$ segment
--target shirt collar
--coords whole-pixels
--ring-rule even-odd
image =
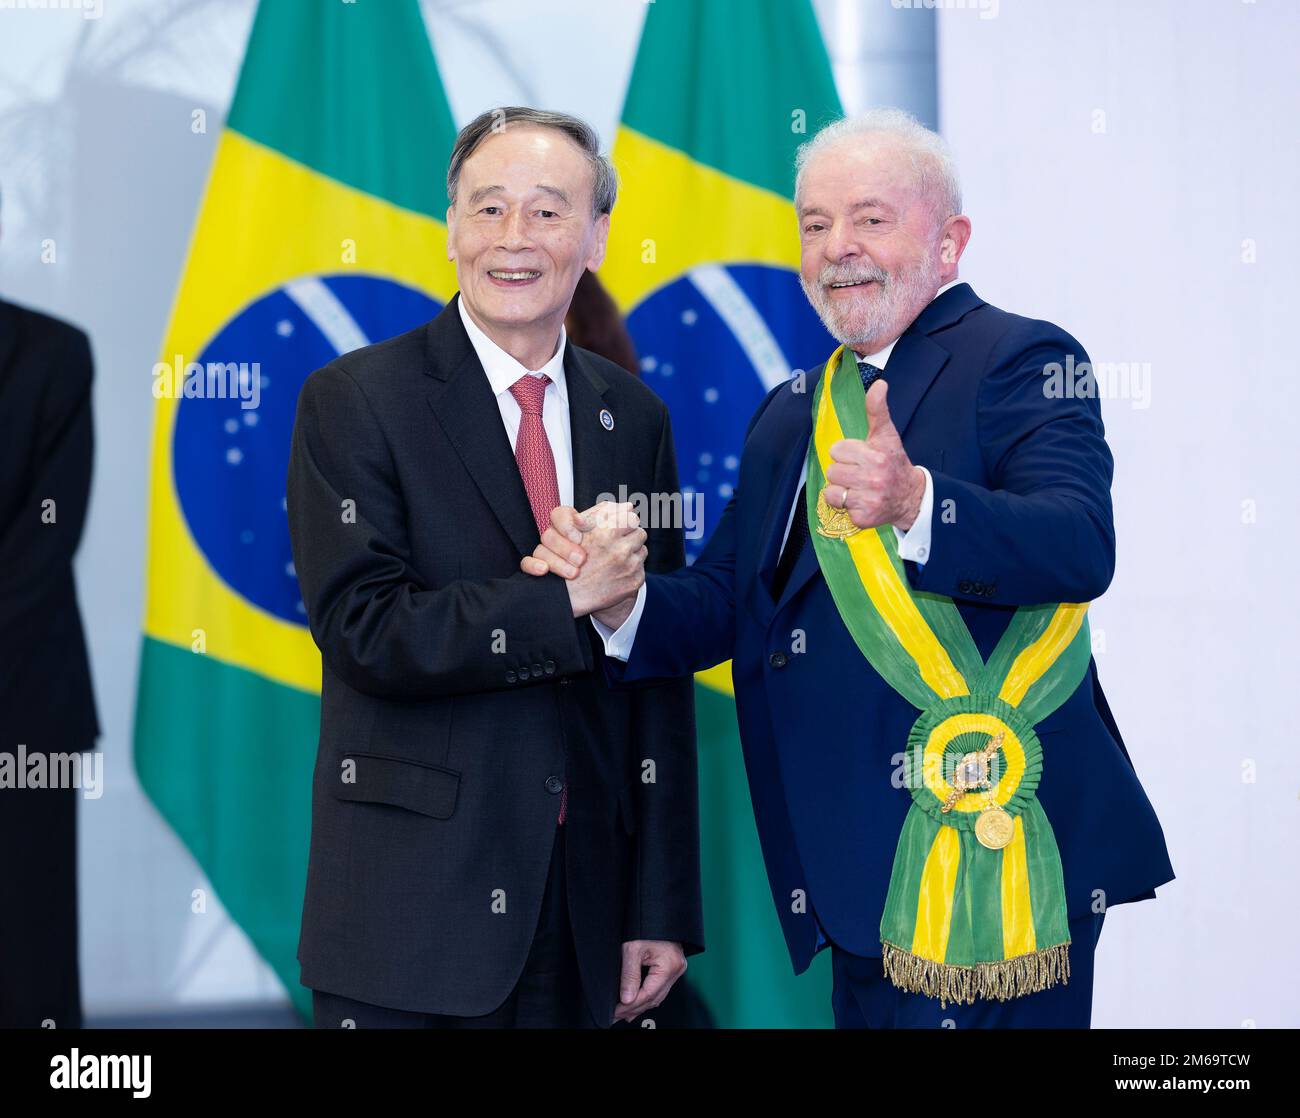
[[[866,362],[883,371],[898,339],[896,339],[875,353],[865,356],[854,354],[859,363]],[[935,298],[961,281],[957,278],[941,286],[936,293]]]
[[[567,335],[562,323],[557,347],[554,355],[541,369],[534,371],[529,370],[493,341],[472,319],[465,308],[463,297],[456,300],[461,319],[495,396],[508,392],[511,386],[522,377],[528,375],[540,376],[544,374],[556,385],[561,403],[567,403],[567,390],[563,364]]]

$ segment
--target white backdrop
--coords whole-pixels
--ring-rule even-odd
[[[1020,313],[1053,320],[1078,337],[1094,361],[1149,366],[1148,393],[1102,402],[1115,463],[1118,575],[1094,614],[1105,641],[1098,670],[1135,764],[1163,823],[1177,879],[1152,902],[1118,907],[1105,922],[1098,953],[1094,1021],[1096,1025],[1300,1026],[1296,997],[1300,783],[1286,702],[1294,695],[1293,630],[1299,614],[1295,415],[1300,400],[1292,332],[1300,233],[1293,215],[1300,189],[1295,62],[1300,45],[1300,4],[1262,1],[1184,0],[1150,3],[1001,0],[997,19],[952,9],[939,16],[940,120],[961,164],[974,233],[963,271],[985,299]]]
[[[1116,465],[1119,575],[1094,616],[1105,641],[1099,669],[1135,762],[1165,826],[1178,879],[1155,902],[1117,908],[1107,921],[1097,961],[1096,1025],[1300,1025],[1287,975],[1295,959],[1297,783],[1279,719],[1266,713],[1289,683],[1280,626],[1295,622],[1298,592],[1287,574],[1298,509],[1286,481],[1296,458],[1285,426],[1297,394],[1285,344],[1284,270],[1299,246],[1289,210],[1297,193],[1296,86],[1289,76],[1300,40],[1296,6],[1281,0],[1165,0],[1137,6],[1118,0],[1000,0],[939,6],[935,103],[935,14],[882,0],[816,0],[845,107],[899,103],[940,124],[957,150],[976,233],[962,273],[984,297],[1010,310],[1058,321],[1100,361],[1130,364],[1139,392],[1103,405]],[[97,477],[78,573],[103,723],[107,795],[81,804],[82,983],[91,1016],[214,1002],[278,999],[278,984],[219,910],[204,922],[190,917],[190,891],[205,884],[200,871],[140,793],[130,766],[130,731],[141,614],[151,370],[252,16],[252,0],[104,0],[103,18],[84,21],[76,11],[0,11],[0,292],[77,321],[91,332],[96,354]],[[580,113],[612,136],[646,0],[567,0],[538,25],[526,0],[422,0],[457,122],[490,105],[522,100]],[[206,137],[189,132],[192,109],[203,106],[214,124]],[[58,264],[39,262],[45,238],[57,244]]]

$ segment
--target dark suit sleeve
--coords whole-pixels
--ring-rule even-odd
[[[637,862],[624,940],[642,939],[682,942],[686,955],[704,950],[700,865],[698,789],[693,679],[682,678],[628,692],[633,709],[637,812]],[[650,530],[648,566],[659,572],[682,567],[685,561],[682,531],[674,525],[655,525]],[[656,459],[654,493],[673,494],[680,491],[670,422],[665,408]],[[653,762],[653,781],[646,780],[647,762]]]
[[[736,507],[739,494],[731,496],[708,542],[695,563],[666,574],[647,574],[645,602],[627,664],[607,660],[607,675],[616,682],[625,683],[689,675],[715,666],[733,657],[735,639]],[[770,391],[753,415],[745,435],[746,443],[762,415],[783,385]]]
[[[37,588],[49,579],[63,577],[79,545],[86,515],[93,461],[92,394],[93,365],[88,340],[84,332],[60,323],[33,342],[33,351],[24,355],[24,365],[44,380],[39,415],[28,417],[38,430],[32,483],[17,501],[18,514],[0,526],[0,571],[4,572],[2,596],[20,604],[37,595]]]
[[[436,588],[424,585],[410,567],[405,505],[387,441],[361,389],[346,371],[333,364],[311,375],[300,394],[288,470],[287,505],[293,555],[312,634],[328,667],[357,691],[384,698],[419,698],[504,688],[509,665],[554,661],[557,676],[591,670],[591,646],[579,639],[564,581],[556,576],[535,577],[522,573],[490,580],[458,580]],[[501,654],[499,637],[504,636],[507,654]]]
[[[932,470],[934,497],[931,556],[919,573],[914,563],[906,565],[914,587],[958,598],[1011,606],[1057,602],[1086,602],[1098,598],[1111,582],[1115,561],[1115,541],[1110,493],[1113,466],[1095,393],[1058,394],[1044,370],[1054,362],[1064,368],[1071,356],[1075,370],[1089,357],[1073,338],[1049,324],[1027,321],[997,343],[978,393],[978,433],[986,472],[992,483],[988,488]]]
[[[626,682],[678,677],[710,668],[731,658],[735,642],[735,496],[731,498],[703,551],[693,566],[662,575],[647,574],[646,599],[627,664],[611,663],[611,671],[618,680]]]

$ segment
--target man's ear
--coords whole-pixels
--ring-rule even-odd
[[[940,262],[946,271],[950,267],[955,276],[958,262],[971,236],[971,221],[964,215],[954,215],[945,222],[940,239]]]
[[[586,263],[587,270],[596,272],[605,258],[610,222],[610,214],[601,214],[595,224],[593,249]]]
[[[448,261],[455,261],[454,240],[454,218],[455,208],[454,204],[448,206],[446,213],[447,243],[447,257]]]

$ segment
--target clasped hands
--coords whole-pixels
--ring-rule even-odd
[[[588,615],[615,630],[628,618],[643,580],[647,536],[631,504],[605,501],[583,512],[567,506],[556,507],[534,553],[521,559],[521,569],[531,575],[557,574],[566,579],[575,618]],[[829,505],[846,510],[854,526],[864,530],[890,524],[905,532],[910,529],[919,513],[926,486],[924,471],[911,463],[887,407],[887,383],[880,379],[867,390],[865,406],[870,428],[866,439],[840,439],[830,447],[832,463],[827,469],[824,494]]]
[[[551,514],[551,524],[545,531],[534,553],[521,559],[521,570],[531,575],[557,574],[566,579],[574,617],[591,616],[613,630],[619,628],[631,612],[644,578],[647,536],[631,503],[603,501],[582,512],[567,506],[556,507]]]

